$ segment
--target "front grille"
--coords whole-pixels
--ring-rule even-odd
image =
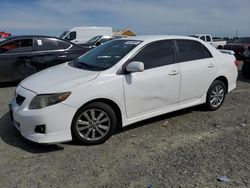
[[[20,105],[24,102],[25,99],[26,98],[22,96],[17,94],[16,101],[17,104]]]

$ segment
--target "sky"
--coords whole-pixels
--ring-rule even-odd
[[[75,26],[107,26],[111,27],[115,30],[121,29],[129,27],[139,35],[167,34],[180,35],[188,35],[192,34],[205,33],[220,37],[226,36],[231,37],[236,36],[236,32],[240,36],[250,36],[250,0],[1,0],[0,5],[1,9],[0,14],[0,31],[5,31],[10,32],[14,35],[25,34],[37,34],[58,36],[64,31]]]

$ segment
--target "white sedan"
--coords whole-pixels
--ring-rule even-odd
[[[238,74],[234,56],[229,54],[223,54],[210,45],[198,39],[180,36],[142,36],[132,38],[115,40],[104,44],[73,61],[44,70],[26,79],[19,84],[10,106],[13,121],[16,128],[21,132],[22,136],[34,142],[43,143],[65,142],[73,139],[84,144],[97,144],[106,141],[112,134],[118,126],[125,126],[149,118],[196,105],[205,104],[208,110],[216,110],[221,106],[227,93],[233,90],[236,86],[236,80]]]

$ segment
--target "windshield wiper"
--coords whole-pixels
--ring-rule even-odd
[[[74,65],[79,68],[83,68],[89,70],[97,71],[104,70],[99,67],[87,64],[88,63],[80,62],[76,60],[75,62],[74,60]]]

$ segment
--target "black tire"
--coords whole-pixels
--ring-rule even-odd
[[[248,63],[244,62],[242,67],[242,71],[241,71],[243,76],[246,78],[250,78],[250,63]]]
[[[207,93],[206,101],[205,105],[207,109],[208,110],[213,111],[219,109],[222,104],[223,104],[225,97],[227,93],[225,84],[221,81],[219,80],[215,80],[210,86]],[[216,90],[216,88],[220,88],[220,91],[223,90],[223,97],[218,91],[218,94],[214,94]],[[214,101],[213,100],[215,97],[215,100],[218,100],[218,104],[216,106],[216,103],[213,104]],[[213,102],[211,102],[212,100]]]
[[[107,104],[100,102],[94,102],[80,108],[75,115],[72,122],[71,129],[72,136],[73,140],[81,144],[89,145],[93,145],[103,143],[111,137],[117,126],[117,118],[115,113],[113,109]],[[101,136],[101,134],[97,131],[105,132],[105,135],[96,140],[92,140],[92,138],[85,138],[89,129],[90,131],[89,135],[90,134],[95,134]],[[98,121],[98,123],[93,123],[92,119],[93,120],[91,111],[95,110],[94,114],[96,118],[95,122],[96,121]],[[106,121],[105,130],[103,129],[104,125],[100,125],[102,124],[100,122],[104,120],[105,119],[109,119],[107,120]],[[86,114],[87,112],[87,116],[90,114],[89,118],[91,118],[90,121],[82,121],[82,119],[86,118],[85,120],[87,120]],[[104,114],[100,120],[100,121],[96,119],[101,115],[101,113]],[[79,121],[85,122],[84,123],[85,125],[79,125]],[[86,129],[80,132],[81,127],[78,126],[82,126]],[[108,126],[109,128],[110,129],[106,130]],[[99,115],[95,114],[99,112]],[[88,124],[87,126],[85,123],[87,122]],[[103,120],[101,120],[103,117],[104,116]]]

